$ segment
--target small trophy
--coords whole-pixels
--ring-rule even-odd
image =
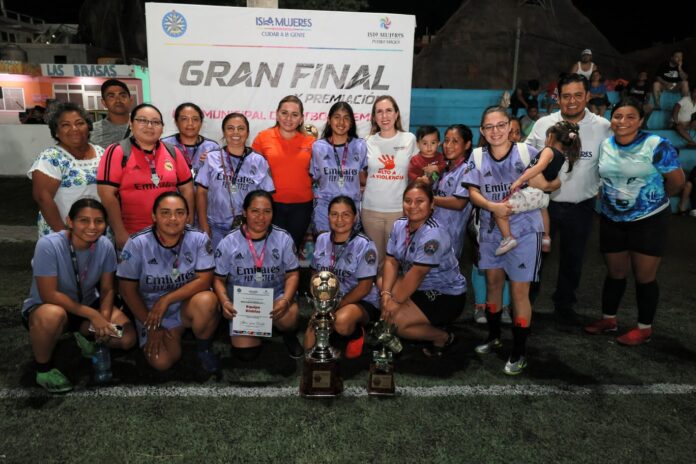
[[[339,281],[333,273],[326,271],[321,271],[312,278],[310,283],[311,301],[315,311],[310,322],[314,328],[316,342],[313,348],[307,352],[304,359],[303,372],[300,385],[300,394],[304,397],[335,397],[343,391],[343,382],[339,372],[338,355],[337,351],[329,345],[329,338],[334,324],[334,311],[339,301]]]
[[[395,395],[394,371],[393,354],[401,352],[403,348],[400,340],[396,335],[396,326],[381,320],[374,324],[369,334],[367,341],[370,345],[376,346],[378,349],[374,350],[372,356],[372,361],[370,365],[367,390],[369,396],[391,396]]]

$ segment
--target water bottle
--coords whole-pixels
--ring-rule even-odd
[[[98,343],[96,351],[92,357],[92,361],[94,368],[94,378],[97,383],[106,383],[110,381],[112,377],[110,351],[106,344]]]

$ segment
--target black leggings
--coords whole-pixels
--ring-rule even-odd
[[[286,230],[292,237],[295,245],[298,250],[301,245],[304,237],[310,225],[313,208],[313,201],[303,203],[274,203],[273,224]]]

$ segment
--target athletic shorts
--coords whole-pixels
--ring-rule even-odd
[[[180,303],[178,308],[175,312],[171,313],[167,312],[163,318],[160,324],[161,328],[168,329],[174,329],[179,327],[183,325],[181,318],[181,307]],[[140,321],[136,319],[135,321],[137,333],[138,334],[139,346],[142,348],[146,344],[147,340],[147,330],[144,326]]]
[[[423,313],[428,319],[433,326],[442,327],[450,324],[459,317],[463,311],[466,301],[466,292],[459,295],[448,295],[433,291],[425,291],[417,290],[409,297],[413,302]]]
[[[539,280],[539,273],[541,261],[541,242],[543,233],[530,233],[516,238],[518,243],[516,247],[504,254],[499,256],[495,256],[495,251],[500,243],[488,242],[484,242],[480,243],[480,254],[478,268],[482,270],[495,269],[503,269],[511,282],[535,282]]]
[[[68,319],[64,332],[78,332],[83,322],[88,321],[88,319],[82,317],[66,311]],[[31,312],[38,308],[42,304],[37,304],[26,309],[21,315],[23,326],[29,331],[29,316]],[[100,300],[96,299],[94,302],[87,306],[97,310],[100,310]]]
[[[365,300],[360,300],[356,304],[366,311],[369,317],[369,322],[375,322],[380,320],[381,316],[381,311],[371,303]]]
[[[601,253],[615,253],[629,251],[657,257],[663,256],[667,243],[670,208],[666,208],[659,212],[646,218],[627,222],[615,222],[601,215],[599,233],[600,249]]]

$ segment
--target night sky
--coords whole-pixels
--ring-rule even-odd
[[[583,12],[620,52],[627,52],[643,48],[647,48],[656,43],[669,43],[694,35],[693,16],[677,7],[654,8],[640,7],[634,2],[615,2],[579,0],[572,2]],[[4,0],[7,9],[33,15],[52,22],[76,23],[81,0],[54,0],[50,2],[26,2],[26,0]],[[416,12],[418,26],[416,35],[421,35],[427,31],[433,35],[462,3],[452,0],[431,0],[419,2],[422,10]],[[369,11],[413,14],[414,9],[411,3],[403,0],[369,0]]]

